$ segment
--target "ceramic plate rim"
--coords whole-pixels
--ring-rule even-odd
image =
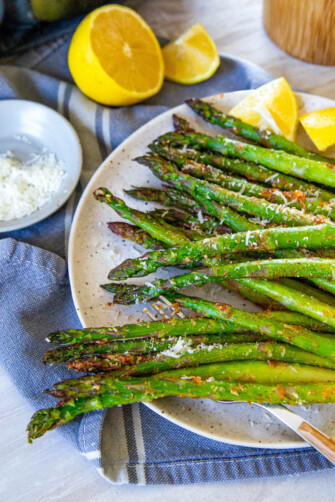
[[[3,233],[23,229],[35,224],[45,219],[53,214],[62,207],[72,194],[78,183],[82,168],[83,158],[82,149],[79,137],[76,131],[70,122],[62,115],[59,112],[48,106],[31,100],[19,99],[14,98],[10,99],[0,100],[0,107],[4,104],[10,103],[14,106],[19,106],[23,103],[29,103],[29,105],[46,109],[53,116],[58,116],[69,130],[67,134],[71,134],[72,136],[78,157],[78,162],[76,167],[75,176],[70,180],[66,186],[66,193],[55,200],[48,210],[44,210],[44,205],[28,215],[17,219],[7,221],[0,221],[0,234]],[[57,192],[51,197],[55,197],[58,192]],[[49,152],[53,153],[57,154],[57,152]]]
[[[85,326],[85,319],[79,306],[79,300],[75,290],[73,275],[74,263],[74,238],[79,217],[87,195],[91,191],[96,179],[109,163],[112,157],[117,155],[119,151],[124,150],[135,140],[137,135],[154,122],[164,119],[174,113],[178,114],[183,111],[187,105],[181,104],[166,111],[146,123],[135,131],[116,148],[108,156],[99,167],[90,180],[83,193],[76,209],[69,236],[68,261],[70,283],[72,295],[77,314],[83,326]],[[154,401],[150,403],[142,403],[150,409],[169,421],[199,435],[207,438],[234,445],[264,449],[288,449],[293,448],[297,449],[306,448],[306,442],[302,440],[291,441],[287,440],[277,443],[273,442],[269,443],[265,442],[257,443],[251,439],[250,441],[243,440],[239,441],[228,437],[224,438],[213,433],[209,433],[192,425],[185,423],[181,419],[163,414],[159,407]],[[333,103],[335,102],[331,99],[304,92],[296,92],[295,94],[302,97],[306,96],[311,97],[315,97]],[[243,96],[248,94],[251,90],[243,90],[224,93],[224,96],[233,94]],[[211,96],[202,98],[204,100],[212,100],[223,94],[216,94]],[[233,404],[228,405],[233,407]]]

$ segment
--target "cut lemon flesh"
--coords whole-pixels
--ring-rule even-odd
[[[74,35],[70,45],[68,57],[69,67],[76,84],[86,95],[98,102],[109,105],[129,105],[143,100],[157,93],[163,84],[164,74],[164,65],[161,50],[157,40],[151,29],[139,15],[131,9],[120,5],[107,5],[92,12],[80,23]]]
[[[201,23],[197,23],[181,36],[164,47],[162,51],[164,60],[165,70],[165,77],[172,81],[183,84],[193,84],[207,79],[215,73],[220,63],[219,55],[215,44],[204,28]]]
[[[300,122],[315,145],[320,151],[324,151],[329,147],[335,144],[335,108],[328,108],[319,110],[306,114],[300,118]]]
[[[288,139],[295,140],[297,126],[298,124],[298,108],[296,98],[286,79],[282,77],[268,83],[251,92],[243,100],[230,110],[229,114],[261,129],[268,129],[277,134],[284,136]]]

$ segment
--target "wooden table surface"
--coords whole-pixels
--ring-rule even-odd
[[[288,55],[276,46],[265,32],[262,22],[262,0],[257,0],[130,0],[125,3],[136,9],[149,23],[157,35],[170,39],[174,38],[194,23],[201,21],[215,41],[220,52],[244,58],[264,68],[276,77],[284,76],[291,85],[308,92],[335,99],[335,67],[315,65],[301,61]]]
[[[224,484],[183,486],[151,487],[113,486],[104,481],[90,463],[82,457],[55,432],[39,440],[32,446],[26,443],[25,427],[33,411],[20,395],[4,373],[0,370],[0,431],[1,435],[0,452],[0,499],[9,502],[50,502],[57,501],[104,502],[116,499],[120,502],[144,501],[148,502],[160,500],[167,502],[221,501],[276,502],[282,498],[289,502],[294,502],[302,499],[306,502],[314,502],[322,495],[323,502],[335,501],[334,471],[330,471],[272,479],[241,480]],[[198,21],[203,23],[216,42],[220,51],[247,59],[263,67],[276,77],[285,76],[292,85],[304,90],[335,99],[335,67],[321,67],[302,62],[287,55],[275,46],[263,30],[261,16],[261,0],[131,0],[125,3],[136,9],[149,23],[157,34],[170,39]]]

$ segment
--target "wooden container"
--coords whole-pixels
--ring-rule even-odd
[[[308,62],[325,65],[335,65],[335,0],[263,0],[263,18],[264,26],[269,36],[278,46],[289,54],[293,56]]]

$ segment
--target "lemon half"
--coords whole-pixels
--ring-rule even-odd
[[[157,93],[163,84],[164,74],[164,65],[160,46],[152,30],[140,16],[130,8],[113,4],[98,8],[85,17],[76,30],[72,39],[69,50],[68,59],[69,68],[75,82],[82,92],[99,103],[116,106],[133,104],[143,100]]]

